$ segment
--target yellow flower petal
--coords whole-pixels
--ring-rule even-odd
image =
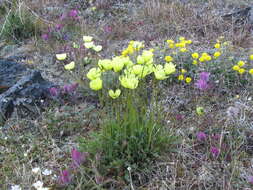
[[[238,61],[237,65],[241,67],[243,67],[245,64],[245,62],[243,61]]]
[[[186,77],[185,81],[187,82],[185,83],[189,83],[193,80],[189,77]]]
[[[168,75],[174,73],[176,70],[176,66],[172,63],[166,63],[164,66],[165,75],[166,74]]]
[[[173,57],[169,56],[167,56],[164,58],[167,63],[168,61],[168,63],[173,61]]]
[[[65,53],[61,53],[63,54],[56,54],[57,61],[58,60],[65,60],[67,56],[67,54]]]
[[[83,41],[86,42],[91,42],[93,39],[93,37],[89,36],[83,36]]]
[[[90,42],[85,42],[84,45],[87,49],[93,48],[94,46],[94,42],[92,41]]]
[[[102,89],[102,86],[103,82],[100,78],[96,78],[98,79],[92,80],[90,81],[89,85],[91,89],[96,91]]]
[[[199,54],[196,52],[192,54],[192,58],[194,59],[198,59],[199,58]]]
[[[75,68],[75,62],[71,61],[73,62],[71,62],[63,67],[66,69],[67,70],[71,70]]]
[[[110,97],[114,99],[118,98],[120,96],[121,92],[121,91],[122,90],[118,89],[114,91],[113,90],[109,90],[109,92],[108,92]]]
[[[93,46],[93,50],[97,52],[101,51],[102,50],[102,46],[100,45],[96,46]]]

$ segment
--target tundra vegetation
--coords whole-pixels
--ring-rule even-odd
[[[14,113],[0,129],[0,189],[22,190],[27,189],[45,190],[50,189],[127,189],[131,190],[188,189],[253,189],[253,183],[253,134],[253,98],[252,84],[253,80],[253,9],[251,0],[200,0],[196,1],[190,0],[147,0],[143,1],[105,0],[72,0],[68,1],[2,0],[0,6],[0,57],[7,58],[11,55],[20,54],[28,55],[22,61],[27,67],[41,70],[45,78],[57,84],[46,91],[51,98],[44,101],[45,106],[37,119],[24,118]]]

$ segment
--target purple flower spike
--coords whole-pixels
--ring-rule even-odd
[[[200,79],[207,82],[209,79],[210,73],[208,72],[201,72],[200,75]]]
[[[49,89],[49,92],[51,96],[58,96],[59,94],[59,90],[55,87],[53,87]]]
[[[55,28],[58,32],[59,31],[63,28],[63,24],[56,24]]]
[[[211,136],[213,140],[218,141],[220,140],[221,136],[220,134],[214,134]]]
[[[198,132],[196,136],[197,136],[197,140],[200,141],[205,141],[207,137],[207,135],[203,132]]]
[[[248,176],[248,178],[247,179],[250,184],[253,184],[253,176]]]
[[[220,153],[220,150],[216,147],[212,146],[210,150],[210,152],[211,152],[213,157],[218,157]]]
[[[64,85],[63,88],[63,93],[72,93],[77,89],[78,85],[78,83],[73,83],[75,84]]]
[[[49,35],[47,34],[43,34],[42,33],[41,38],[46,41],[47,40],[49,39]]]
[[[112,32],[112,27],[110,26],[104,26],[103,30],[105,31],[103,32],[110,33]]]
[[[72,164],[74,168],[79,167],[84,161],[85,163],[86,158],[88,154],[86,153],[79,152],[76,148],[73,148],[71,151],[71,155],[73,162]]]
[[[78,13],[78,11],[74,9],[69,12],[69,16],[74,18],[77,17]]]
[[[60,175],[59,178],[59,180],[60,184],[65,185],[69,184],[71,181],[71,179],[70,174],[68,170],[63,170]]]
[[[197,80],[197,82],[195,84],[197,88],[201,90],[205,90],[208,89],[209,85],[208,85],[207,81],[201,79]]]

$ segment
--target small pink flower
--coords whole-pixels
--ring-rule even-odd
[[[51,96],[58,96],[59,94],[59,90],[57,88],[53,87],[49,89],[49,92]]]
[[[220,140],[221,136],[220,134],[213,134],[211,137],[213,140],[218,141]]]
[[[220,153],[220,150],[216,147],[212,146],[210,150],[210,152],[211,152],[213,157],[218,157]]]
[[[113,32],[112,31],[112,27],[110,26],[104,26],[103,30],[104,28],[104,32],[109,33]]]
[[[203,90],[207,90],[209,86],[207,82],[207,81],[200,79],[198,80],[197,81],[195,84],[198,89]]]
[[[74,9],[69,12],[69,16],[74,18],[77,17],[78,13],[78,11]]]
[[[63,28],[63,24],[56,24],[55,28],[58,32],[59,31]]]
[[[88,155],[88,153],[84,153],[80,152],[75,148],[74,147],[71,151],[71,157],[73,162],[72,165],[74,168],[79,167],[84,161],[85,163],[86,158]]]
[[[42,33],[41,38],[46,41],[47,40],[49,39],[49,35],[47,34],[43,34]]]
[[[73,83],[75,84],[64,85],[63,88],[63,93],[69,94],[67,93],[73,93],[77,88],[78,87],[78,83]]]
[[[71,179],[70,174],[68,170],[63,170],[60,175],[59,178],[59,180],[60,184],[65,185],[69,184],[71,181]]]
[[[210,74],[209,72],[201,72],[199,76],[201,80],[203,80],[207,82],[208,80],[209,82],[209,78]]]
[[[247,179],[250,184],[253,184],[253,176],[248,176],[248,178]]]
[[[181,114],[176,114],[175,118],[176,116],[176,120],[181,121],[184,119],[183,115]]]
[[[203,132],[198,132],[196,136],[197,136],[197,140],[200,141],[205,141],[207,137],[207,135]]]

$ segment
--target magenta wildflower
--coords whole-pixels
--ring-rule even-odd
[[[71,179],[70,174],[68,170],[63,170],[60,175],[59,178],[59,180],[60,184],[65,185],[69,184],[71,181]]]
[[[103,30],[104,28],[104,32],[109,33],[113,32],[112,31],[112,27],[110,26],[104,26]]]
[[[199,78],[200,76],[200,79],[207,82],[209,79],[210,73],[208,72],[201,72]]]
[[[75,84],[64,85],[63,88],[63,93],[72,93],[77,89],[78,85],[78,83],[73,83]]]
[[[49,35],[47,34],[43,34],[42,33],[41,38],[46,41],[47,40],[49,39]]]
[[[59,94],[59,90],[55,87],[51,87],[49,90],[50,95],[53,96],[58,96]]]
[[[219,141],[221,137],[221,135],[219,134],[214,134],[210,137],[214,140]]]
[[[78,14],[78,11],[75,9],[74,9],[70,11],[69,14],[70,17],[76,18]]]
[[[74,147],[71,151],[71,157],[73,161],[72,166],[74,167],[78,167],[86,160],[87,154],[88,153],[84,153],[80,152],[75,148]]]
[[[247,179],[250,184],[253,184],[253,176],[248,176],[248,178]]]
[[[218,157],[220,153],[220,150],[216,147],[212,146],[210,150],[210,152],[211,152],[213,157]]]
[[[197,82],[195,84],[197,88],[201,90],[205,90],[208,89],[209,85],[208,85],[207,81],[201,79],[197,80]]]
[[[200,141],[205,141],[207,137],[207,135],[203,132],[199,132],[195,135],[197,136],[197,140]]]
[[[181,121],[185,118],[184,117],[182,114],[176,114],[175,118],[176,116],[176,120]]]
[[[62,20],[64,20],[65,19],[67,15],[66,14],[62,14],[59,19]]]
[[[58,32],[59,31],[63,28],[63,24],[56,24],[55,28]]]

